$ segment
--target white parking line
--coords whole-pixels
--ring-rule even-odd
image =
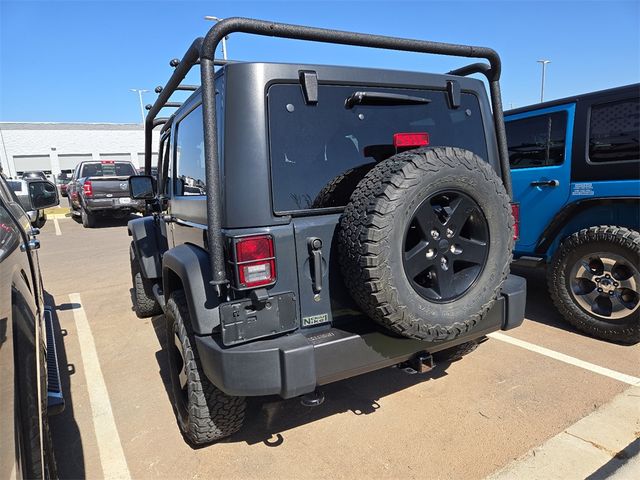
[[[56,235],[58,236],[62,235],[58,220],[58,219],[54,217],[53,219],[54,223],[55,231]]]
[[[103,474],[105,479],[131,479],[130,474],[115,422],[105,382],[102,373],[93,337],[82,303],[79,293],[71,293],[69,297],[71,304],[77,304],[73,310],[77,331],[83,366],[85,374],[93,418],[94,427],[97,440]]]
[[[625,374],[603,367],[551,350],[507,335],[499,332],[495,332],[488,335],[491,338],[505,342],[543,355],[563,362],[619,381],[625,383],[636,386],[640,386],[640,378]]]

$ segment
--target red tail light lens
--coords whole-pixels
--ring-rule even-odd
[[[245,237],[237,240],[235,245],[236,253],[236,264],[239,286],[241,288],[251,288],[270,284],[274,283],[276,279],[275,262],[273,240],[270,235],[261,235],[259,236]]]
[[[514,225],[513,223],[514,231],[513,236],[514,240],[518,240],[519,238],[519,225],[520,219],[519,221],[520,214],[519,203],[511,203],[512,214],[514,221]]]
[[[85,195],[85,196],[89,196],[89,197],[93,195],[92,188],[92,184],[90,180],[86,180],[83,185],[83,191]]]
[[[395,133],[393,137],[393,143],[396,148],[416,147],[429,145],[429,133]]]

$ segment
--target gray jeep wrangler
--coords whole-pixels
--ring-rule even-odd
[[[307,404],[321,401],[318,386],[407,361],[417,372],[428,369],[436,352],[460,352],[493,330],[516,328],[524,318],[525,281],[509,274],[514,236],[509,170],[499,86],[500,59],[492,49],[377,36],[235,18],[220,21],[202,38],[196,40],[181,60],[172,61],[175,70],[165,87],[156,88],[159,96],[146,118],[146,175],[130,177],[132,198],[146,200],[149,215],[129,222],[134,307],[139,318],[165,314],[174,409],[183,434],[190,444],[205,444],[230,435],[242,427],[246,396],[279,395],[284,398],[306,395]],[[222,38],[234,32],[379,48],[488,59],[442,75],[332,66],[215,61],[214,52]],[[151,176],[152,129],[161,127],[157,178]],[[180,84],[191,68],[200,64],[201,87]],[[487,75],[493,104],[489,104],[482,81],[466,77],[473,73]],[[182,105],[169,100],[176,90],[194,90]],[[157,116],[164,107],[179,107],[168,119]]]

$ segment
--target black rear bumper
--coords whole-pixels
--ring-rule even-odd
[[[357,332],[336,328],[314,333],[296,333],[272,339],[258,341],[229,348],[225,348],[212,337],[196,337],[197,348],[207,377],[219,388],[229,395],[244,396],[256,396],[277,394],[286,399],[311,392],[318,386],[403,362],[422,352],[433,353],[481,337],[499,329],[508,330],[518,326],[523,322],[526,296],[526,282],[523,278],[510,275],[504,285],[502,294],[480,324],[473,331],[450,342],[430,343],[404,338],[392,337],[372,327],[371,331]]]
[[[145,211],[145,204],[144,200],[136,200],[130,199],[130,203],[120,203],[120,197],[114,198],[84,199],[85,209],[91,213],[106,213],[120,211],[143,212]],[[124,198],[129,199],[129,196]]]

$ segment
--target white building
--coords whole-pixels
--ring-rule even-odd
[[[144,167],[144,131],[141,124],[85,123],[20,123],[0,122],[0,162],[7,176],[19,176],[23,171],[39,170],[49,174],[70,173],[80,161],[93,160],[124,160],[131,161],[138,167]],[[154,132],[154,149],[153,162],[156,163],[156,150],[158,146],[158,128]]]

